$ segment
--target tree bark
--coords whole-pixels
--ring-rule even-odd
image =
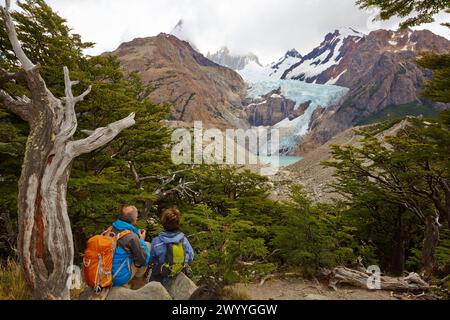
[[[438,215],[436,216],[429,216],[426,218],[425,225],[424,238],[422,252],[422,262],[424,267],[425,277],[428,279],[435,273],[437,269],[437,262],[436,258],[435,253],[436,248],[439,242],[439,230]]]
[[[6,7],[0,7],[5,23],[8,36],[15,53],[23,68],[32,99],[15,99],[0,89],[0,97],[7,108],[29,123],[30,133],[27,142],[21,177],[19,181],[18,210],[19,231],[18,242],[19,256],[26,281],[35,299],[70,299],[70,280],[74,254],[73,237],[67,209],[66,196],[72,161],[81,154],[91,152],[113,140],[121,131],[135,124],[133,114],[104,128],[96,129],[87,139],[72,141],[77,128],[77,121],[75,111],[75,104],[81,101],[90,93],[90,88],[77,98],[72,95],[72,86],[78,83],[70,80],[68,68],[64,67],[65,97],[59,100],[48,89],[39,72],[39,66],[34,65],[27,57],[21,48],[9,10],[11,1],[7,0]]]
[[[379,275],[381,290],[398,291],[420,291],[428,289],[429,285],[416,273],[412,273],[405,277],[401,277],[397,278],[384,276]],[[329,286],[337,290],[337,284],[345,284],[369,290],[367,283],[369,278],[372,274],[343,267],[338,267],[333,270],[330,275]]]

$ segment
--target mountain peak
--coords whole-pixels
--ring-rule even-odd
[[[236,54],[231,51],[227,46],[224,46],[214,54],[208,53],[207,58],[223,66],[230,68],[234,70],[243,70],[248,65],[252,63],[256,64],[258,66],[262,67],[258,57],[254,53],[242,54]]]
[[[366,36],[365,34],[354,29],[350,27],[347,28],[335,29],[334,32],[331,32],[326,35],[324,40],[322,44],[333,42],[337,40],[337,39],[358,38],[360,39]]]
[[[301,59],[302,57],[302,55],[294,48],[286,52],[285,57],[285,58],[290,57],[297,58]]]

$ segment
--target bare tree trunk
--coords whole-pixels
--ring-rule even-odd
[[[437,262],[435,254],[435,251],[439,241],[439,229],[438,216],[427,216],[425,223],[425,232],[422,251],[422,260],[424,267],[425,274],[426,278],[430,278],[435,272],[437,268]]]
[[[18,249],[25,278],[35,299],[70,299],[69,284],[74,255],[73,240],[66,199],[67,185],[70,174],[72,161],[81,154],[88,153],[109,143],[123,130],[135,124],[133,114],[104,128],[97,129],[86,139],[74,141],[73,136],[78,128],[75,110],[76,103],[82,101],[90,92],[91,87],[78,97],[73,97],[72,86],[78,83],[70,80],[68,68],[64,67],[65,97],[59,100],[49,91],[39,72],[39,66],[34,65],[24,53],[18,40],[15,28],[9,11],[10,1],[6,0],[6,7],[0,7],[12,47],[24,70],[31,98],[16,99],[0,89],[0,97],[7,108],[29,123],[30,129],[19,186],[18,207],[19,234]]]
[[[369,290],[368,285],[368,278],[373,274],[343,267],[337,267],[328,275],[329,279],[329,284],[333,289],[337,290],[337,284],[345,284]],[[381,290],[396,291],[422,291],[428,289],[429,285],[417,274],[411,273],[406,277],[401,277],[397,278],[379,275],[380,284]]]

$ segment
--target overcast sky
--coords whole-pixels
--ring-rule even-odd
[[[180,19],[184,20],[186,31],[197,47],[205,54],[209,51],[214,52],[225,44],[234,51],[242,53],[253,52],[258,55],[263,63],[269,63],[276,60],[292,47],[304,54],[319,44],[326,33],[340,28],[351,27],[366,33],[379,28],[397,28],[398,20],[373,24],[372,19],[376,16],[376,11],[362,11],[355,6],[355,0],[46,0],[62,16],[67,19],[69,25],[87,41],[95,42],[96,46],[88,54],[97,54],[116,49],[123,41],[129,41],[136,37],[154,36],[162,32],[169,33]],[[429,29],[450,39],[449,29],[440,26],[439,22],[450,19],[448,14],[440,14],[434,24],[422,26],[418,29]]]

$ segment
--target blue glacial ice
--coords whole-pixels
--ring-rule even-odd
[[[348,92],[347,88],[334,85],[324,85],[307,83],[296,80],[266,80],[249,84],[248,95],[249,98],[257,98],[281,87],[281,94],[287,98],[293,100],[299,105],[310,100],[312,101],[311,107],[315,107],[319,106],[326,107],[342,97]]]
[[[349,89],[344,87],[333,85],[310,84],[296,80],[264,80],[249,84],[248,93],[248,97],[254,99],[261,97],[272,91],[280,88],[283,96],[296,102],[296,108],[307,101],[311,101],[310,105],[303,115],[292,120],[287,118],[274,126],[274,128],[279,128],[282,132],[280,139],[280,151],[287,155],[298,143],[300,137],[308,133],[310,121],[315,110],[320,106],[325,108],[338,103],[347,93]]]

